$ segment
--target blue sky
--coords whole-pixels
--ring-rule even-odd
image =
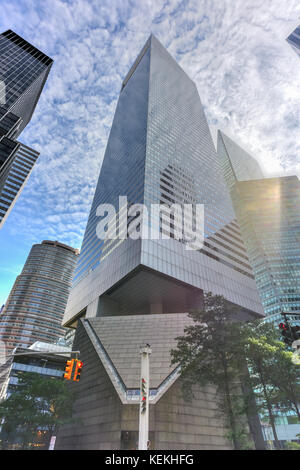
[[[213,133],[219,126],[259,160],[266,175],[300,174],[300,141],[299,137],[300,117],[299,89],[300,75],[299,58],[284,39],[298,23],[300,15],[300,1],[264,0],[100,0],[1,0],[0,32],[12,29],[54,59],[54,64],[32,120],[20,138],[22,142],[39,150],[41,155],[28,183],[0,232],[0,305],[5,302],[16,276],[20,273],[32,244],[47,239],[58,240],[76,247],[80,247],[122,80],[150,33],[153,32],[196,83]]]

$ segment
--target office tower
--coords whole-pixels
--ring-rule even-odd
[[[22,271],[17,278],[2,312],[0,323],[0,339],[5,342],[8,354],[16,347],[26,348],[36,341],[52,343],[56,341],[65,334],[65,330],[61,325],[62,320],[70,289],[73,274],[77,257],[77,250],[56,241],[43,241],[42,243],[33,245]]]
[[[76,390],[80,396],[74,407],[86,424],[64,429],[60,435],[57,448],[75,448],[112,449],[129,448],[137,442],[140,360],[139,346],[146,343],[151,344],[152,350],[150,365],[150,439],[155,449],[230,448],[224,436],[224,423],[215,416],[215,398],[211,390],[200,392],[188,411],[180,394],[179,370],[170,366],[170,350],[189,321],[186,312],[203,306],[203,291],[223,294],[230,303],[238,306],[240,318],[260,317],[261,307],[252,274],[234,215],[229,195],[216,154],[196,86],[155,37],[151,35],[123,82],[76,270],[72,289],[64,318],[64,325],[77,327],[73,348],[80,349],[85,368]],[[172,219],[172,228],[169,239],[163,239],[164,224],[162,218],[158,219],[159,239],[121,237],[98,238],[99,204],[111,204],[117,209],[119,226],[127,228],[127,220],[123,218],[126,203],[119,208],[119,196],[126,196],[130,210],[134,204],[143,203],[151,214],[152,204],[204,204],[204,246],[188,250],[186,240],[175,238],[176,219]],[[139,223],[143,230],[153,223],[145,218]],[[204,421],[210,426],[204,429]]]
[[[34,165],[40,153],[21,143],[15,154],[13,162],[7,175],[3,180],[3,185],[0,184],[0,229],[9,214],[22,191],[32,171]]]
[[[16,140],[19,136],[30,120],[38,101],[40,95],[46,81],[53,62],[50,58],[12,31],[8,30],[0,35],[0,194],[5,184],[21,144]],[[0,224],[7,212],[7,205],[0,205]],[[19,159],[18,165],[23,167],[23,162]],[[24,165],[24,171],[28,174],[28,168]],[[26,151],[31,151],[28,147]],[[31,152],[36,155],[35,151]]]
[[[218,136],[218,153],[222,162],[225,177],[231,192],[232,200],[251,264],[265,313],[268,317],[264,320],[277,324],[282,321],[281,312],[295,313],[294,317],[289,317],[293,323],[300,319],[296,314],[300,309],[300,276],[299,272],[300,246],[300,182],[296,176],[269,178],[263,179],[259,174],[258,164],[253,164],[254,159],[224,134],[219,131]],[[240,167],[246,168],[245,172],[238,173]],[[247,165],[243,164],[248,159]]]
[[[288,43],[292,46],[296,53],[300,56],[300,26],[298,26],[286,39]]]
[[[225,134],[218,129],[218,139],[217,143],[218,147],[218,153],[221,157],[221,165],[223,170],[223,174],[228,188],[231,191],[237,181],[245,181],[255,179],[260,179],[265,178],[257,161],[247,152],[239,146]]]

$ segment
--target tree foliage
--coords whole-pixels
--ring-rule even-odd
[[[2,448],[13,442],[17,437],[21,442],[23,448],[27,448],[34,439],[39,429],[49,430],[51,434],[55,433],[60,425],[72,422],[72,407],[74,400],[74,395],[70,391],[65,382],[60,379],[52,378],[47,378],[38,374],[25,372],[19,379],[17,389],[6,399],[0,403],[0,423],[2,420],[1,430]]]
[[[193,385],[198,384],[203,386],[210,384],[215,386],[218,393],[219,407],[226,421],[228,428],[227,435],[233,443],[235,449],[249,448],[249,431],[246,416],[254,415],[258,411],[267,418],[272,426],[276,448],[280,448],[276,432],[275,420],[279,412],[294,411],[299,415],[298,400],[300,395],[298,382],[299,372],[291,360],[291,354],[280,339],[278,331],[272,325],[258,321],[242,322],[235,307],[230,304],[221,296],[206,293],[204,297],[204,305],[203,310],[189,313],[194,323],[185,328],[183,336],[177,338],[177,347],[171,351],[172,364],[180,364],[182,384],[185,398],[191,399],[193,395]]]
[[[250,403],[250,396],[242,393],[240,384],[244,382],[246,371],[243,346],[239,324],[236,320],[237,313],[222,296],[214,296],[210,293],[206,293],[204,301],[204,310],[192,312],[189,315],[195,323],[186,327],[183,336],[177,338],[177,348],[171,351],[172,364],[181,364],[181,377],[185,396],[192,398],[193,385],[197,384],[204,385],[212,384],[216,387],[219,407],[228,424],[228,434],[236,449],[244,447],[249,433],[244,419],[246,411]]]

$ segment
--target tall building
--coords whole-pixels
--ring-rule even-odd
[[[287,38],[286,40],[292,47],[299,56],[300,56],[300,26],[298,26]]]
[[[56,448],[115,449],[127,449],[136,444],[138,428],[140,369],[139,346],[148,342],[152,347],[150,374],[150,438],[152,448],[161,449],[231,448],[225,437],[224,423],[216,415],[214,390],[197,391],[197,399],[189,408],[181,397],[178,368],[170,365],[170,349],[176,345],[175,339],[189,322],[187,311],[203,306],[203,290],[224,295],[230,304],[237,306],[240,318],[259,317],[262,311],[258,295],[239,230],[196,86],[155,37],[151,35],[123,82],[108,142],[77,265],[72,289],[64,318],[64,325],[77,327],[73,348],[80,350],[85,367],[77,391],[79,398],[75,405],[75,414],[83,419],[84,425],[70,427],[62,431]],[[124,230],[120,230],[117,238],[99,236],[99,204],[110,204],[116,208],[119,227],[127,229],[128,220],[134,220],[134,205],[143,203],[150,215],[153,204],[164,204],[166,208],[173,204],[204,204],[204,245],[187,249],[187,239],[174,237],[178,221],[174,216],[169,239],[163,239],[165,227],[162,217],[157,219],[155,228],[153,219],[145,217],[145,210],[139,223],[141,233],[159,227],[159,236],[156,240],[150,236],[136,239],[124,236]],[[127,197],[130,219],[124,219],[125,204],[118,208],[120,196]]]
[[[225,134],[218,129],[217,143],[218,147],[218,153],[221,157],[221,164],[225,181],[230,192],[237,181],[244,181],[264,178],[263,173],[256,159],[251,155],[239,146]]]
[[[224,134],[219,130],[218,137],[218,152],[223,168],[227,184],[230,189],[233,203],[240,226],[263,306],[267,321],[277,324],[282,321],[281,312],[289,312],[296,315],[291,316],[291,321],[295,323],[299,317],[296,313],[300,313],[300,183],[298,178],[294,176],[271,178],[262,178],[257,163],[253,165],[254,159]],[[238,172],[242,166],[245,171]],[[244,165],[246,159],[248,165]]]
[[[0,182],[0,228],[4,223],[22,191],[30,175],[39,155],[38,152],[22,144],[21,143],[16,152],[11,166],[8,173],[4,179],[2,187]]]
[[[33,245],[22,271],[17,278],[2,312],[0,323],[0,339],[5,342],[8,355],[16,347],[26,348],[36,341],[52,343],[56,341],[65,334],[65,330],[61,325],[62,320],[70,289],[77,257],[77,250],[61,243],[54,241],[43,241],[42,243]]]
[[[16,158],[18,158],[18,166],[23,168],[23,172],[28,173],[28,166],[18,156],[18,150],[23,151],[26,147],[26,152],[34,154],[34,160],[36,160],[38,154],[33,150],[20,144],[17,139],[30,120],[38,101],[53,62],[50,58],[12,31],[8,30],[0,35],[0,228],[8,209],[7,202],[3,204],[6,193],[2,194],[7,179],[11,174],[11,169],[14,164]],[[12,203],[16,202],[14,197]],[[29,166],[33,166],[31,161]]]

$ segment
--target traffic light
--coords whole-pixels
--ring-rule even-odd
[[[83,365],[83,362],[77,359],[76,360],[76,365],[74,374],[73,381],[77,381],[77,383],[80,379],[80,376]]]
[[[146,380],[142,378],[141,381],[141,413],[143,413],[146,411],[147,405],[147,390],[146,385],[147,387]]]
[[[290,333],[289,325],[288,323],[284,323],[282,322],[278,325],[281,333],[282,338],[285,343],[285,344],[290,345],[292,344],[291,331]]]
[[[74,364],[74,359],[70,360],[69,359],[66,363],[65,371],[64,376],[65,379],[70,380],[71,380],[72,372]]]
[[[283,323],[283,322],[278,325],[281,332],[281,335],[283,340],[287,345],[291,346],[294,341],[300,338],[300,326],[293,326],[292,328],[288,322]]]

